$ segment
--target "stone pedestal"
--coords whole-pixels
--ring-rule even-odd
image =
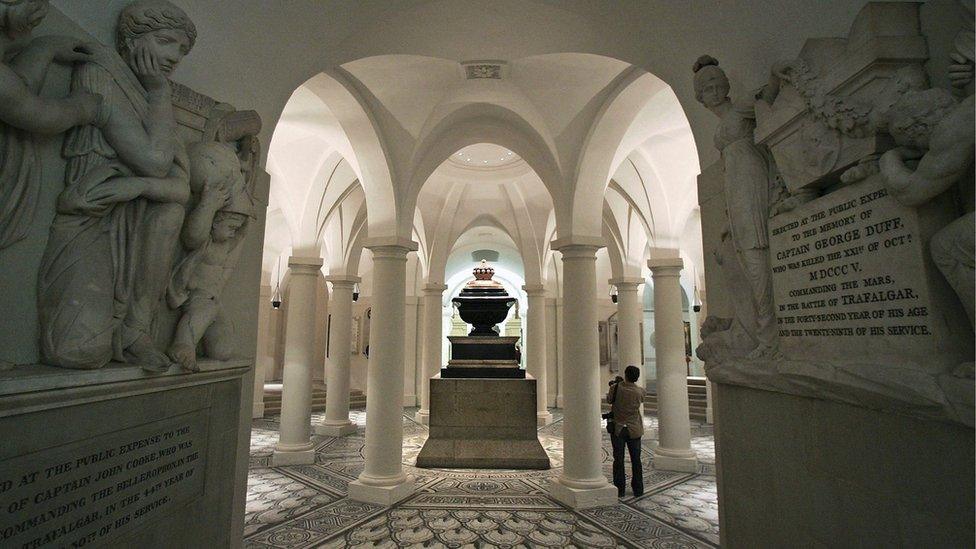
[[[881,412],[842,403],[720,383],[715,383],[716,427],[716,453],[721,541],[723,547],[829,546],[851,547],[869,544],[879,547],[974,547],[974,431],[966,426]]]
[[[96,370],[70,370],[43,365],[24,365],[0,372],[0,432],[5,433],[0,449],[0,491],[4,492],[0,523],[4,547],[35,546],[47,536],[49,547],[235,547],[241,545],[247,480],[252,387],[250,359],[224,362],[200,359],[198,372],[188,373],[174,365],[164,372],[149,375],[138,366],[113,363]]]
[[[518,352],[515,345],[519,338],[514,336],[510,337],[470,336],[448,336],[451,343],[451,357],[447,368],[442,369],[441,378],[525,378],[526,372],[519,368]]]
[[[430,380],[430,435],[418,457],[417,467],[485,468],[500,469],[549,469],[550,462],[537,437],[536,379],[444,379],[437,376]]]

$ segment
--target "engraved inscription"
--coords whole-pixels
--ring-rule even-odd
[[[43,547],[78,547],[103,544],[107,539],[131,529],[150,517],[200,496],[203,492],[207,426],[205,411],[197,411],[84,441],[13,458],[0,464],[0,546],[29,549]]]
[[[879,184],[840,190],[818,200],[796,215],[776,217],[770,224],[771,266],[773,273],[778,330],[779,336],[785,340],[839,338],[858,340],[894,336],[932,338],[933,332],[929,318],[930,310],[922,265],[922,250],[916,219],[912,211],[897,204]]]

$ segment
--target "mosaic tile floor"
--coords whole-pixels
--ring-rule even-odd
[[[617,505],[576,511],[564,507],[547,495],[549,482],[561,472],[563,457],[561,413],[554,409],[555,423],[539,429],[539,437],[554,467],[547,471],[416,469],[416,457],[427,436],[427,428],[412,421],[413,410],[404,411],[404,469],[417,478],[416,493],[391,508],[351,501],[346,497],[347,486],[363,469],[365,411],[351,411],[351,419],[360,427],[355,434],[340,438],[316,436],[316,464],[270,468],[271,453],[277,440],[277,417],[253,422],[244,543],[246,548],[381,547],[470,548],[577,547],[638,547],[673,548],[718,546],[718,517],[714,467],[714,446],[711,427],[693,421],[692,436],[701,463],[697,474],[656,471],[651,465],[651,451],[657,443],[657,418],[645,417],[646,432],[643,441],[645,492],[641,498],[625,497]],[[608,437],[604,431],[604,473],[609,477],[612,469]],[[322,421],[322,414],[313,414],[313,423]]]

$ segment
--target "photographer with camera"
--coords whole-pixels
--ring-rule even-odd
[[[610,384],[607,400],[611,405],[611,411],[605,415],[608,421],[607,428],[611,439],[613,458],[613,482],[618,490],[618,497],[623,497],[625,493],[626,479],[624,467],[624,447],[626,446],[631,459],[633,476],[631,484],[634,496],[639,498],[643,493],[643,485],[641,457],[641,438],[643,434],[643,421],[640,410],[645,394],[645,389],[635,384],[641,372],[636,366],[630,365],[624,371],[625,379],[617,376]]]

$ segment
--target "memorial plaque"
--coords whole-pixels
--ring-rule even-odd
[[[117,535],[129,532],[148,521],[201,496],[204,489],[208,422],[206,409],[177,416],[89,439],[16,457],[0,463],[0,546],[25,548],[101,546]]]
[[[942,200],[920,209],[904,207],[890,197],[878,176],[862,182],[836,191],[770,220],[770,254],[779,337],[786,349],[819,356],[859,357],[866,362],[884,361],[887,356],[924,363],[934,371],[962,359],[960,330],[969,326],[942,277],[929,258],[928,242],[932,234],[952,219],[951,211]]]

